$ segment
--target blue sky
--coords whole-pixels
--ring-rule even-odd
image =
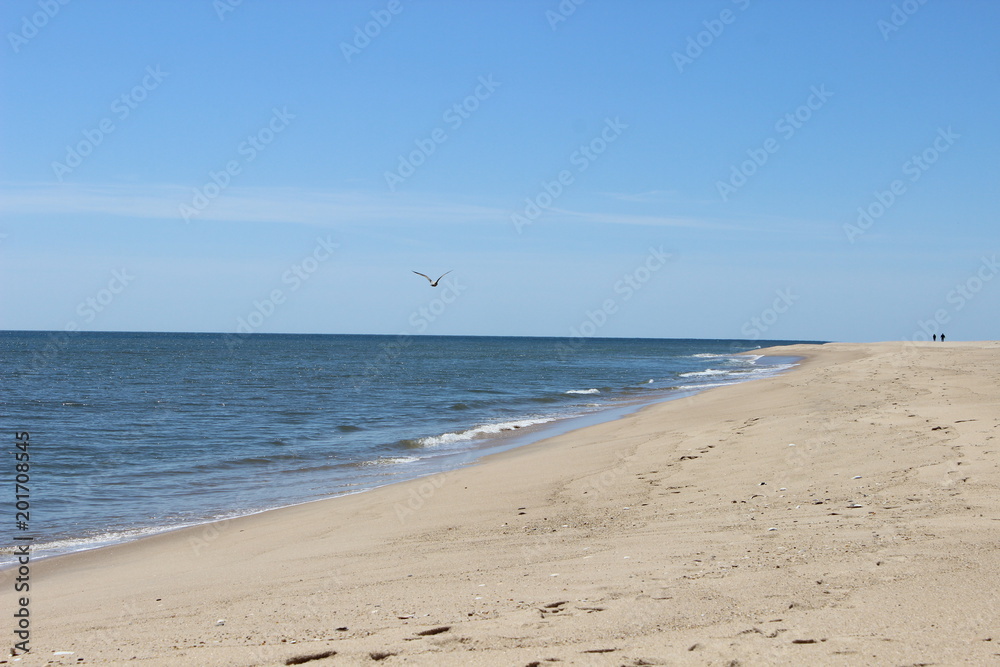
[[[700,0],[696,2],[524,0],[470,2],[194,0],[146,2],[11,0],[0,6],[0,83],[0,329],[621,336],[899,341],[942,328],[953,340],[998,338],[1000,303],[998,207],[1000,87],[1000,5],[994,2]],[[449,275],[435,289],[410,271]]]

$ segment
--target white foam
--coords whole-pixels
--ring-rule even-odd
[[[564,393],[568,394],[597,394],[601,393],[599,389],[591,388],[592,389],[578,390],[569,390]]]
[[[721,382],[707,383],[692,385],[689,387],[681,387],[682,390],[686,389],[690,391],[700,391],[712,388],[730,386],[737,383],[735,380],[730,382]]]
[[[131,529],[131,530],[110,531],[93,536],[78,538],[68,538],[34,544],[32,548],[32,553],[38,553],[39,557],[49,555],[57,555],[84,551],[99,547],[108,546],[195,525],[198,523],[191,522],[172,526],[163,526]],[[16,562],[6,548],[0,551],[0,565],[7,566]]]
[[[743,363],[754,364],[765,355],[750,355],[746,354],[744,355],[733,356],[732,359]]]
[[[781,364],[777,365],[754,368],[744,374],[746,375],[764,377],[768,377],[785,371],[795,367],[798,364]]]
[[[365,461],[362,465],[370,466],[389,465],[395,465],[416,462],[420,460],[420,457],[408,456],[402,456],[400,457],[381,457],[378,459],[370,461]]]
[[[482,425],[457,433],[446,433],[441,435],[422,438],[416,441],[420,445],[426,447],[433,447],[467,441],[477,438],[501,433],[507,431],[555,421],[555,417],[526,419]]]
[[[712,369],[710,368],[703,371],[698,371],[679,374],[679,377],[699,377],[723,375],[731,374],[729,371]]]

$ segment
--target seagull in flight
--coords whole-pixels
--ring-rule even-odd
[[[415,271],[412,272],[427,279],[430,283],[430,287],[437,287],[440,280],[446,275],[453,271],[449,270],[443,274],[435,280],[432,279],[428,276],[422,273]]]

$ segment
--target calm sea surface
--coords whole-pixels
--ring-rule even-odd
[[[573,418],[619,414],[624,406],[645,404],[701,388],[764,377],[788,368],[793,360],[736,353],[793,341],[311,335],[268,335],[0,332],[0,433],[7,440],[0,475],[14,479],[15,431],[30,433],[30,528],[36,555],[61,553],[116,542],[165,529],[353,492],[460,466],[492,451],[543,436]],[[0,536],[3,540],[0,563],[8,561],[15,530],[13,485],[4,485],[9,498],[0,498]]]

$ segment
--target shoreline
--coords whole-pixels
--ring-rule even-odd
[[[558,416],[549,421],[525,429],[521,432],[501,432],[490,438],[490,443],[474,449],[441,455],[436,467],[425,461],[430,471],[402,473],[400,479],[391,479],[360,489],[263,508],[232,510],[229,515],[200,519],[174,526],[143,526],[132,529],[124,529],[84,538],[63,538],[47,544],[76,543],[92,543],[94,546],[64,547],[33,556],[35,562],[109,548],[177,531],[194,530],[204,526],[273,511],[365,493],[391,485],[409,482],[480,464],[486,459],[512,449],[527,446],[581,429],[619,419],[654,405],[680,399],[717,388],[773,377],[793,370],[800,358],[793,355],[762,355],[760,349],[741,352],[734,355],[773,356],[777,359],[785,358],[792,367],[776,370],[773,375],[727,382],[718,385],[679,387],[663,391],[654,397],[613,399],[590,412]],[[0,574],[16,566],[16,561],[0,562]],[[765,349],[778,351],[788,346],[777,346]],[[122,534],[126,536],[103,538],[107,536]],[[13,550],[8,556],[15,557]]]
[[[124,664],[134,657],[149,664],[262,665],[335,650],[329,664],[374,662],[447,665],[522,664],[556,658],[568,664],[703,664],[735,659],[752,664],[827,664],[947,662],[956,652],[980,663],[1000,652],[991,638],[1000,559],[993,546],[1000,531],[999,472],[995,456],[1000,420],[992,414],[1000,394],[1000,342],[907,345],[902,343],[801,345],[799,367],[761,382],[744,382],[649,406],[626,416],[489,456],[478,463],[448,473],[33,563],[33,653],[56,664]]]

